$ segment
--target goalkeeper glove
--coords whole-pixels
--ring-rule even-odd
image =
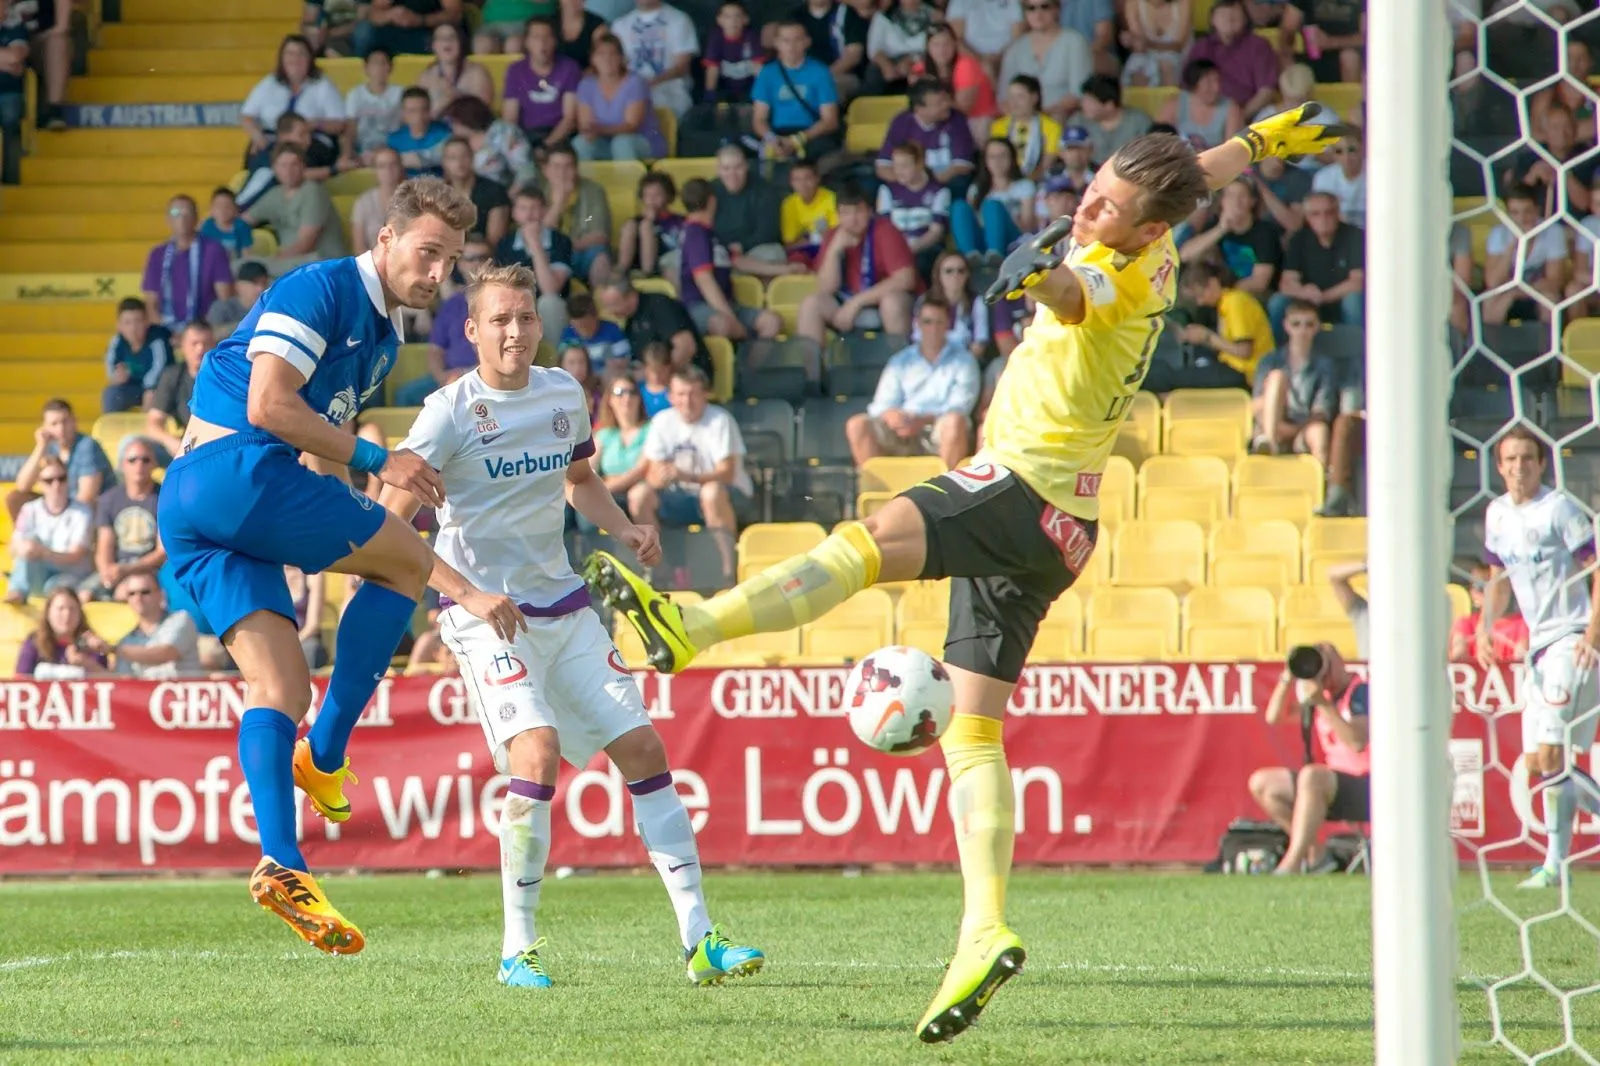
[[[1314,102],[1310,102],[1269,117],[1251,125],[1233,138],[1244,144],[1250,152],[1250,162],[1254,164],[1269,156],[1291,160],[1298,157],[1317,155],[1340,139],[1356,132],[1353,128],[1342,123],[1335,113]]]
[[[1019,246],[1007,256],[1001,264],[996,278],[985,293],[985,303],[994,304],[1001,300],[1020,296],[1026,289],[1038,284],[1048,273],[1061,265],[1064,260],[1067,248],[1065,242],[1072,230],[1073,222],[1071,216],[1064,216]]]

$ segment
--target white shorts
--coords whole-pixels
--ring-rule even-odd
[[[529,618],[527,632],[519,632],[510,645],[500,639],[491,626],[457,605],[440,615],[441,638],[458,659],[465,689],[482,725],[498,771],[509,772],[507,746],[513,737],[529,729],[551,727],[556,730],[563,759],[580,768],[621,735],[650,724],[637,685],[596,613],[588,608],[555,619]]]
[[[1587,750],[1593,745],[1600,716],[1600,689],[1593,667],[1579,675],[1573,656],[1582,638],[1572,633],[1529,655],[1523,686],[1525,696],[1522,716],[1523,750],[1530,753],[1541,746],[1569,746],[1578,750]]]

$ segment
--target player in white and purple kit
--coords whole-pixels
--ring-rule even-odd
[[[1542,791],[1548,844],[1545,861],[1520,887],[1539,888],[1559,885],[1570,852],[1577,808],[1600,814],[1600,791],[1591,777],[1569,763],[1571,752],[1588,750],[1594,742],[1600,711],[1600,692],[1595,671],[1600,631],[1600,569],[1591,577],[1584,572],[1596,562],[1594,523],[1569,494],[1542,484],[1546,463],[1544,442],[1520,424],[1507,432],[1496,444],[1496,463],[1507,492],[1490,503],[1486,517],[1486,561],[1491,568],[1476,638],[1478,659],[1486,668],[1494,662],[1492,634],[1513,593],[1530,630],[1522,716],[1524,758],[1531,782]]]
[[[566,503],[635,552],[647,567],[660,560],[657,530],[636,525],[620,510],[589,460],[595,452],[584,391],[566,371],[531,367],[543,330],[535,308],[533,272],[523,266],[489,267],[468,285],[466,335],[478,353],[478,367],[428,397],[403,445],[438,469],[446,487],[435,545],[438,560],[429,582],[441,595],[440,637],[453,652],[499,771],[511,775],[500,823],[504,928],[499,979],[510,986],[547,988],[551,983],[540,956],[534,920],[551,839],[551,808],[561,759],[581,768],[603,750],[627,780],[638,831],[676,909],[690,980],[701,985],[755,973],[765,963],[761,951],[732,944],[708,918],[694,830],[672,780],[663,743],[647,717],[638,688],[569,563],[563,536]],[[507,596],[518,602],[524,623],[507,636],[458,605],[485,592]],[[416,513],[420,501],[406,490],[386,485],[380,503],[405,519]]]

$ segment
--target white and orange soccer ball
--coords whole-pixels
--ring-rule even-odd
[[[882,753],[899,756],[916,756],[937,742],[950,724],[953,705],[953,686],[944,664],[915,648],[893,645],[871,653],[856,663],[845,683],[843,696],[852,731],[864,744]]]

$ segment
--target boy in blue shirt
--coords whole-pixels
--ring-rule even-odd
[[[402,111],[403,125],[388,136],[387,145],[400,154],[407,176],[442,175],[442,156],[444,144],[451,136],[451,129],[447,124],[433,120],[431,116],[431,99],[426,89],[414,85],[402,94]]]
[[[593,372],[601,376],[616,373],[627,374],[631,371],[632,358],[631,345],[618,324],[601,318],[592,295],[588,293],[577,293],[568,300],[569,323],[559,336],[558,351],[574,345],[583,347],[588,351]]]
[[[232,190],[224,186],[214,190],[211,198],[210,213],[199,229],[199,235],[219,242],[227,251],[230,262],[235,262],[253,246],[253,230],[241,217],[236,197]]]
[[[147,403],[162,372],[171,361],[171,340],[168,331],[160,325],[152,325],[144,301],[130,296],[118,304],[117,331],[108,345],[105,357],[108,383],[102,392],[102,410],[109,413],[141,408]]]

